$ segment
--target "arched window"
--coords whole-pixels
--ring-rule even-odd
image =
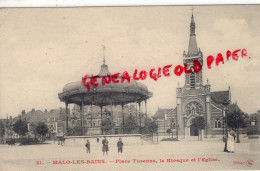
[[[170,127],[171,129],[175,129],[175,124],[176,123],[172,122]]]
[[[190,73],[190,88],[193,89],[195,88],[195,75],[194,71]]]
[[[215,124],[215,128],[219,127],[218,126],[218,121],[216,119]]]
[[[219,119],[218,124],[218,128],[221,128],[221,121]]]
[[[221,121],[219,120],[215,120],[214,125],[215,128],[221,128]]]

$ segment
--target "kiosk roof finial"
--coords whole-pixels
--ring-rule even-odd
[[[102,45],[103,51],[103,63],[105,66],[105,47],[106,46]]]

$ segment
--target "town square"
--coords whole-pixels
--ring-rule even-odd
[[[196,170],[200,169],[207,170],[223,170],[228,168],[232,168],[238,170],[244,169],[245,170],[258,169],[260,165],[259,160],[260,154],[259,141],[249,141],[241,137],[242,143],[235,144],[236,152],[234,153],[226,153],[222,151],[223,146],[223,142],[219,140],[196,141],[163,142],[152,144],[132,144],[128,145],[126,142],[122,155],[117,154],[116,144],[110,144],[110,148],[108,156],[102,156],[101,144],[96,142],[91,143],[92,147],[90,155],[86,155],[84,144],[73,145],[65,143],[65,146],[59,146],[57,142],[46,142],[50,144],[26,146],[12,146],[6,147],[3,145],[0,146],[1,154],[1,166],[5,168],[5,170],[42,170],[46,169],[51,170],[62,170],[72,168],[82,170],[90,168],[94,170],[99,170],[103,168],[109,169],[130,170],[128,169],[142,170],[145,168],[151,170],[156,170],[160,169],[167,170],[178,169],[191,170],[189,169]],[[134,162],[134,160],[144,160],[143,163]],[[180,162],[180,160],[190,160],[187,162]],[[246,163],[252,159],[253,164]],[[154,160],[157,162],[150,162],[150,160]],[[80,163],[82,159],[85,163]],[[195,158],[196,161],[190,161]],[[99,160],[99,162],[95,162],[95,160]],[[163,164],[160,160],[164,160]]]

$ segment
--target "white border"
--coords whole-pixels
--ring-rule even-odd
[[[145,6],[166,5],[219,5],[240,4],[260,4],[260,0],[195,0],[142,0],[0,0],[0,7],[72,7],[93,6],[141,6],[139,5]]]

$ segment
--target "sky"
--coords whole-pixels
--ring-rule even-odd
[[[148,71],[152,68],[156,68],[171,64],[175,66],[183,63],[183,51],[188,51],[189,33],[189,26],[191,18],[191,6],[155,6],[151,7],[96,7],[74,8],[0,8],[0,118],[5,118],[7,114],[11,116],[17,116],[23,109],[27,112],[33,108],[41,110],[65,107],[64,103],[60,102],[58,95],[67,83],[81,80],[84,75],[89,74],[95,75],[99,73],[103,55],[102,45],[106,46],[105,54],[108,67],[111,73],[127,71],[132,74],[135,69]],[[208,77],[212,91],[222,91],[231,88],[232,102],[236,102],[243,111],[250,114],[260,110],[260,26],[260,5],[227,5],[225,6],[195,6],[194,13],[196,28],[197,43],[204,55],[203,76],[204,85]],[[184,74],[180,77],[175,76],[172,71],[170,77],[162,77],[157,81],[148,78],[141,82],[148,86],[149,91],[153,92],[153,97],[148,100],[148,114],[154,114],[158,108],[174,108],[176,104],[176,90],[179,81],[180,86],[184,86]],[[208,55],[215,56],[219,53],[225,54],[228,49],[232,51],[244,48],[248,51],[248,57],[242,59],[226,61],[217,67],[213,65],[211,70],[206,67],[206,60]]]

